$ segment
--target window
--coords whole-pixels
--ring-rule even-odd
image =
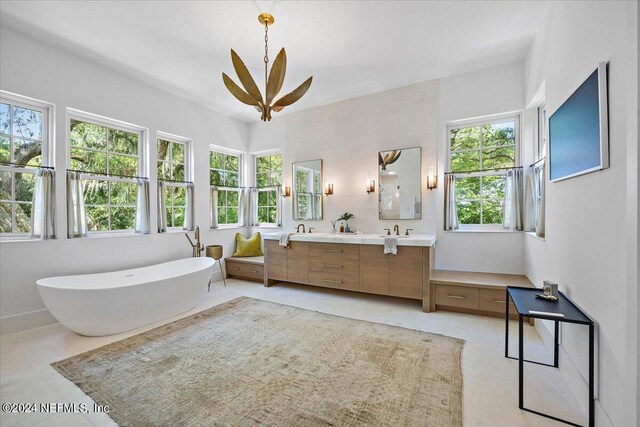
[[[84,189],[84,199],[87,216],[87,229],[91,232],[127,230],[133,230],[135,225],[137,188],[136,177],[143,175],[142,161],[141,157],[144,131],[140,128],[134,128],[106,119],[70,113],[69,130],[69,164],[71,169],[82,172],[82,181]]]
[[[547,132],[546,128],[547,124],[546,110],[546,106],[543,104],[538,107],[538,125],[537,140],[535,158],[536,161],[543,159],[546,155],[547,137]]]
[[[503,219],[503,210],[506,170],[516,166],[519,140],[519,115],[494,119],[457,124],[449,127],[449,151],[450,171],[456,174],[456,206],[459,224],[488,225],[480,228],[492,228],[491,225],[501,224]]]
[[[538,127],[536,161],[534,164],[534,201],[535,223],[536,236],[545,238],[544,214],[545,204],[544,200],[545,184],[545,162],[544,160],[546,156],[548,135],[547,130],[547,117],[545,103],[538,107]]]
[[[0,234],[4,236],[18,236],[31,234],[31,226],[32,200],[35,183],[35,173],[39,166],[50,166],[50,160],[48,154],[50,113],[53,107],[48,104],[3,92],[0,96]]]
[[[217,225],[237,225],[239,222],[239,205],[242,162],[241,155],[211,150],[210,153],[210,185],[218,187]]]
[[[158,180],[164,181],[166,202],[166,224],[167,228],[178,228],[182,229],[184,222],[186,211],[186,188],[190,181],[190,173],[189,169],[190,161],[190,141],[186,139],[159,133],[157,141],[157,172]]]
[[[296,201],[295,205],[297,210],[297,218],[302,219],[316,219],[321,217],[322,213],[321,211],[322,207],[321,200],[322,196],[321,181],[321,175],[320,171],[304,167],[296,166],[295,171],[296,175],[295,179],[296,187],[295,191]]]
[[[258,224],[275,225],[277,222],[277,211],[278,207],[277,198],[277,186],[280,186],[282,182],[282,154],[270,154],[270,155],[255,156],[256,186],[258,189]]]

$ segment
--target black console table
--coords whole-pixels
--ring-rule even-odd
[[[524,380],[524,362],[528,362],[558,368],[558,352],[559,346],[558,342],[559,322],[564,322],[585,325],[589,328],[589,411],[589,426],[594,427],[594,321],[560,291],[556,302],[551,302],[535,297],[543,291],[537,288],[506,287],[506,301],[513,300],[518,316],[519,328],[519,353],[517,358],[509,356],[508,352],[509,330],[509,302],[506,306],[505,357],[519,360],[519,408],[529,412],[575,426],[580,425],[547,414],[526,408],[524,404],[523,384]],[[530,318],[549,320],[554,322],[554,364],[548,364],[524,359],[524,340],[523,321],[525,317]]]

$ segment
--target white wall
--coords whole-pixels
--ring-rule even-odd
[[[524,62],[519,62],[506,65],[439,79],[438,116],[438,157],[439,183],[444,183],[444,172],[448,170],[447,160],[448,144],[446,124],[453,121],[509,112],[518,112],[524,110]],[[518,274],[524,274],[523,242],[524,237],[522,232],[473,232],[453,231],[447,232],[443,231],[444,215],[444,187],[439,184],[437,202],[438,228],[438,244],[436,252],[436,267],[441,269]]]
[[[422,186],[422,220],[378,220],[378,193],[366,194],[366,182],[368,178],[378,180],[378,152],[398,148],[422,147],[422,176],[426,177],[427,167],[436,165],[436,117],[437,83],[430,81],[293,113],[286,116],[286,140],[284,152],[285,170],[285,182],[291,183],[291,163],[304,160],[323,159],[324,183],[334,183],[334,194],[324,198],[324,221],[304,221],[308,225],[324,231],[331,231],[330,220],[334,220],[347,210],[356,216],[349,222],[352,229],[359,228],[368,233],[383,233],[383,229],[398,224],[402,229],[413,228],[415,232],[434,233],[436,228],[435,193]],[[300,221],[292,221],[290,197],[285,202],[284,228],[291,231]]]
[[[249,151],[253,152],[284,147],[286,185],[291,185],[291,162],[319,158],[324,159],[325,183],[334,182],[335,194],[325,198],[325,221],[305,221],[320,231],[331,231],[330,221],[346,211],[354,213],[356,217],[353,223],[366,233],[381,232],[397,223],[403,228],[414,228],[414,233],[438,233],[435,268],[522,274],[524,269],[522,233],[501,232],[493,233],[443,232],[443,186],[446,152],[446,122],[474,117],[524,110],[524,63],[511,64],[412,85],[290,114],[268,123],[250,123]],[[437,191],[429,191],[423,181],[423,215],[421,220],[378,221],[377,195],[365,193],[365,182],[368,176],[377,180],[377,151],[414,146],[422,146],[422,170],[424,182],[429,167],[437,165],[439,184]],[[298,224],[291,219],[291,199],[285,201],[284,225],[289,231]]]
[[[538,286],[544,278],[557,282],[562,290],[596,320],[599,334],[598,399],[596,407],[596,425],[637,426],[638,323],[637,314],[637,247],[638,225],[637,196],[638,174],[637,33],[637,2],[551,2],[544,25],[528,55],[525,87],[529,104],[543,83],[548,114],[552,114],[581,82],[594,70],[600,61],[609,61],[609,111],[610,169],[547,185],[546,241],[525,236],[526,275]],[[585,328],[563,327],[560,368],[570,380],[578,397],[586,398],[587,340]],[[529,133],[527,142],[533,144],[533,135]]]
[[[0,314],[3,333],[53,322],[37,293],[34,280],[48,276],[107,271],[114,269],[129,268],[190,256],[190,248],[183,233],[156,234],[155,199],[156,172],[152,162],[149,176],[151,181],[152,234],[144,236],[108,237],[67,240],[65,220],[65,153],[66,107],[73,108],[128,122],[148,128],[151,158],[156,156],[155,132],[162,131],[193,139],[195,166],[195,218],[202,231],[202,241],[206,244],[224,244],[226,256],[233,250],[235,230],[208,231],[208,145],[212,143],[239,150],[247,150],[248,126],[244,123],[227,118],[206,108],[60,50],[4,27],[0,29],[0,89],[56,104],[55,131],[56,142],[55,163],[57,170],[57,227],[59,239],[51,241],[7,242],[0,243]]]

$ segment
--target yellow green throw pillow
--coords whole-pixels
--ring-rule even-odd
[[[236,250],[232,257],[244,257],[263,256],[263,253],[261,249],[261,235],[258,231],[256,234],[247,239],[241,233],[237,233],[235,238],[236,242]]]

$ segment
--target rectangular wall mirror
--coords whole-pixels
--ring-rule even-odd
[[[379,219],[421,219],[421,147],[379,152],[378,159],[379,213]]]
[[[298,220],[319,220],[323,219],[323,199],[322,190],[323,186],[322,165],[322,160],[309,160],[311,161],[293,162],[293,219]]]

